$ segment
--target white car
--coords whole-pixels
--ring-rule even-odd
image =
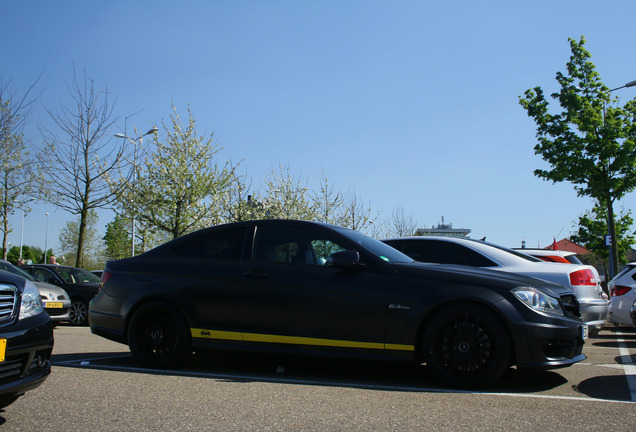
[[[630,311],[636,300],[636,262],[628,263],[626,268],[613,278],[608,284],[608,288],[610,292],[609,315],[609,319],[612,323],[632,326],[636,326],[633,322]]]
[[[590,334],[597,334],[604,324],[608,313],[608,304],[607,295],[603,292],[597,270],[590,265],[553,263],[543,261],[515,250],[468,238],[433,236],[415,236],[382,240],[387,244],[401,251],[416,261],[446,264],[454,264],[474,266],[515,273],[550,281],[564,286],[573,290],[580,304],[581,318],[589,325]]]

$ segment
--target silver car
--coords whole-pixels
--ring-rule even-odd
[[[573,290],[580,305],[581,317],[587,324],[591,335],[597,334],[604,324],[608,313],[608,299],[601,286],[597,270],[589,265],[567,264],[546,262],[518,251],[473,239],[433,236],[418,236],[382,240],[387,244],[399,250],[417,261],[445,264],[460,264],[520,274],[557,283]]]
[[[33,282],[36,287],[45,306],[46,311],[49,315],[53,323],[68,322],[70,318],[70,313],[71,301],[69,296],[64,289],[55,285],[39,281],[29,274],[23,271],[9,262],[4,260],[0,260],[0,271],[4,271],[15,274]]]
[[[609,319],[612,323],[633,326],[631,310],[636,300],[636,263],[633,262],[628,264],[625,268],[608,283],[608,287],[610,292],[609,315]]]

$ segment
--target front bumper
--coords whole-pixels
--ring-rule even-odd
[[[37,387],[43,383],[50,373],[51,369],[50,359],[53,348],[53,327],[48,314],[42,313],[36,316],[22,320],[10,325],[0,328],[0,338],[6,339],[5,361],[0,362],[0,401],[9,399]]]
[[[584,344],[583,334],[587,333],[586,324],[581,322],[567,319],[554,318],[545,323],[533,322],[522,322],[512,326],[516,350],[516,366],[520,368],[531,368],[552,369],[566,367],[583,360],[587,357],[582,353]]]

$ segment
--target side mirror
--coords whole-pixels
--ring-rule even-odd
[[[360,265],[360,256],[358,251],[354,250],[345,250],[343,251],[335,252],[329,256],[326,262],[326,266],[330,267],[343,268],[349,268]]]

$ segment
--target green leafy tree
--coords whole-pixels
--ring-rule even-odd
[[[42,263],[44,255],[42,250],[40,248],[23,245],[22,250],[22,256],[25,262],[38,263]],[[16,266],[20,255],[20,249],[17,245],[10,248],[8,253],[7,260]]]
[[[609,258],[609,251],[604,242],[604,236],[608,231],[605,207],[597,204],[592,210],[579,217],[579,224],[577,232],[571,236],[571,241],[581,245],[596,255],[606,260]],[[631,211],[626,211],[622,208],[620,213],[616,219],[615,224],[617,236],[619,241],[617,245],[619,263],[625,264],[628,260],[628,255],[631,250],[631,246],[636,242],[635,233],[631,229],[633,222],[631,215]]]
[[[171,117],[172,129],[163,124],[166,138],[164,142],[155,137],[156,149],[149,154],[139,172],[139,177],[135,184],[127,184],[127,192],[118,203],[125,214],[134,214],[137,219],[150,232],[168,234],[170,238],[175,238],[208,225],[210,220],[220,219],[220,198],[232,180],[235,167],[228,163],[220,167],[215,158],[222,149],[213,140],[212,134],[206,139],[198,134],[194,117],[188,107],[188,122],[183,124],[174,105]]]
[[[98,220],[97,212],[94,209],[89,212],[84,231],[84,240],[85,245],[82,249],[84,255],[79,261],[75,255],[77,249],[77,243],[79,242],[80,228],[80,217],[73,221],[68,221],[65,227],[61,230],[59,236],[60,246],[64,258],[57,256],[57,262],[71,263],[82,262],[84,268],[91,269],[102,268],[104,261],[104,248],[103,243],[98,234],[96,227]]]
[[[560,112],[553,113],[549,111],[550,106],[540,86],[528,90],[518,99],[537,126],[537,141],[534,151],[550,164],[550,169],[538,169],[534,172],[537,177],[554,182],[568,181],[573,184],[578,195],[591,197],[605,208],[609,232],[616,244],[620,244],[615,227],[614,203],[636,187],[636,98],[621,107],[616,98],[611,98],[611,90],[602,83],[594,65],[590,60],[591,55],[584,47],[585,40],[582,36],[579,42],[569,39],[572,54],[564,72],[558,72],[555,77],[561,89],[551,95],[561,108]],[[618,264],[617,247],[612,247],[613,263],[612,275],[617,274]]]
[[[105,253],[106,259],[111,259],[113,260],[125,258],[130,256],[131,249],[130,224],[131,220],[120,215],[116,215],[114,220],[107,224],[105,235],[103,239],[105,243]]]

